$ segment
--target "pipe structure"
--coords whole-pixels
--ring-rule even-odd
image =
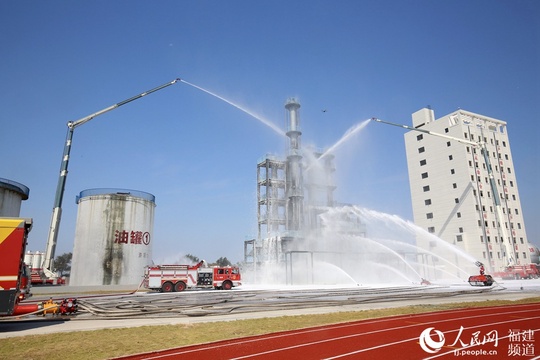
[[[294,99],[292,98],[287,100],[285,107],[288,111],[288,130],[286,134],[289,138],[289,154],[287,158],[286,183],[287,209],[287,230],[297,231],[302,229],[303,225],[303,203],[304,199],[303,186],[302,163],[302,156],[300,150],[300,139],[301,135],[300,126],[300,120],[297,112],[301,105]]]

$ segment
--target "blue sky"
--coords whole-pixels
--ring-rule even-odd
[[[324,148],[333,145],[351,127],[370,117],[410,125],[412,113],[430,104],[438,118],[459,108],[507,121],[528,239],[540,245],[540,191],[538,186],[540,157],[540,2],[532,0],[494,1],[379,0],[375,1],[131,1],[0,1],[0,153],[0,176],[30,187],[30,198],[22,204],[21,215],[35,219],[28,248],[44,251],[68,123],[178,77],[218,94],[285,129],[284,104],[288,97],[296,97],[301,103],[302,143]],[[156,261],[187,252],[212,261],[223,255],[236,262],[243,259],[243,241],[256,235],[256,163],[265,153],[284,154],[287,141],[267,126],[227,103],[181,82],[92,120],[75,131],[56,255],[72,251],[77,211],[75,196],[85,189],[108,187],[146,191],[156,196],[153,254]],[[359,205],[412,220],[403,130],[373,122],[336,150],[336,200]]]

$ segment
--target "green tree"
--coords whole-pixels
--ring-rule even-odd
[[[217,261],[216,259],[216,264],[221,267],[230,266],[233,264],[225,257],[220,257]]]
[[[69,253],[65,253],[56,257],[54,261],[54,266],[56,271],[60,272],[60,276],[63,276],[70,273],[71,267],[72,254],[71,252]]]

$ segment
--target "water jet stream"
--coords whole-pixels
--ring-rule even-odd
[[[324,157],[330,153],[334,151],[346,141],[355,134],[364,128],[370,121],[370,119],[361,122],[348,129],[344,135],[333,145],[322,154],[319,158],[320,159]]]
[[[397,257],[399,259],[420,279],[422,279],[422,276],[415,270],[413,266],[406,261],[400,254],[391,248],[374,239],[366,238],[361,239],[367,241],[368,241],[376,245],[381,247]]]
[[[456,275],[451,273],[452,272],[442,269],[442,268],[431,265],[425,264],[418,262],[414,262],[413,264],[423,268],[428,268],[434,271],[435,272],[441,272],[446,274],[453,278],[454,278],[462,282],[466,281],[467,280],[463,279]],[[467,277],[469,276],[467,273]]]
[[[263,123],[265,125],[269,127],[277,133],[282,136],[286,136],[285,132],[277,126],[268,120],[264,119],[234,103],[216,94],[198,86],[181,79],[180,81],[195,88],[215,97],[231,105],[247,114]]]
[[[409,283],[414,284],[414,281],[409,278],[404,274],[393,267],[383,263],[379,263],[373,262],[369,261],[371,262],[367,262],[373,267],[377,267],[382,269],[385,271],[390,272],[400,277]],[[419,283],[422,279],[421,277]]]
[[[326,266],[327,266],[337,271],[341,274],[343,275],[354,284],[359,285],[358,281],[355,279],[348,273],[340,267],[332,263],[323,261],[322,263]]]
[[[370,118],[359,123],[348,129],[342,137],[333,145],[325,151],[317,158],[313,164],[309,165],[306,169],[308,172],[314,164],[315,165],[318,161],[334,151],[346,141],[350,138],[355,134],[364,128],[370,121]]]

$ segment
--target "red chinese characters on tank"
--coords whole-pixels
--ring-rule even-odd
[[[120,230],[116,230],[115,235],[114,244],[122,244],[145,245],[150,245],[150,232],[134,231]]]

